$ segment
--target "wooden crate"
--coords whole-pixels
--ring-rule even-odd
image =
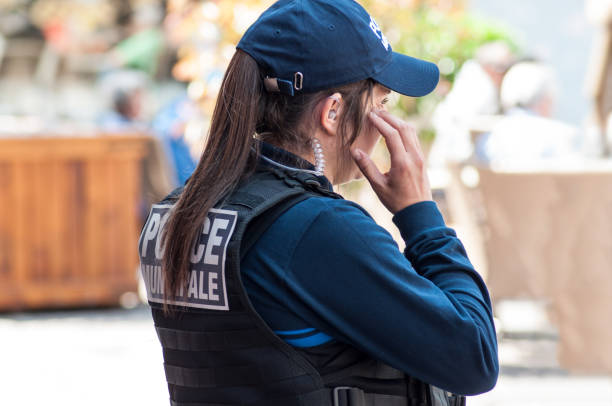
[[[115,304],[123,293],[137,290],[137,240],[139,232],[139,205],[141,201],[141,164],[148,147],[149,138],[140,136],[113,136],[90,137],[44,137],[0,139],[0,310]]]

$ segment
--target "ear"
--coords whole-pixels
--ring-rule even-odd
[[[323,100],[323,105],[321,110],[320,121],[322,127],[328,135],[335,135],[337,131],[338,122],[340,114],[340,110],[342,102],[342,95],[337,92]]]

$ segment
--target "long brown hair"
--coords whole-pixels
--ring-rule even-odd
[[[189,279],[189,260],[191,251],[209,210],[253,172],[259,155],[258,140],[253,136],[257,133],[265,134],[265,140],[283,148],[299,153],[308,147],[315,123],[315,118],[320,112],[319,102],[337,91],[343,95],[343,107],[339,117],[339,133],[342,137],[341,150],[345,155],[365,124],[365,105],[370,105],[374,83],[369,79],[335,88],[308,94],[301,94],[291,97],[276,93],[267,93],[263,88],[263,75],[254,59],[241,50],[237,50],[227,68],[216,103],[205,148],[198,165],[174,207],[162,233],[163,254],[162,265],[164,280],[164,293],[166,300],[172,300]],[[346,160],[338,153],[338,164],[342,165]]]

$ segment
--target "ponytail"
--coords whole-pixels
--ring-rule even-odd
[[[253,136],[262,114],[262,80],[256,61],[243,51],[237,50],[227,68],[216,103],[205,148],[198,165],[173,209],[161,236],[164,249],[162,260],[165,302],[175,299],[177,291],[187,284],[189,272],[189,261],[193,241],[196,241],[209,210],[236,187],[238,183],[254,169],[258,153],[257,144]],[[163,310],[169,311],[166,303]]]

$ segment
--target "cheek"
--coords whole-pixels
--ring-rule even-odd
[[[369,124],[363,130],[363,131],[353,144],[353,148],[358,148],[360,149],[369,155],[372,153],[377,143],[381,136],[377,129]],[[351,164],[351,179],[357,179],[362,178],[363,176],[353,159],[349,157]]]
[[[351,148],[357,148],[363,151],[369,155],[371,154],[378,141],[380,137],[380,134],[376,128],[368,122],[363,128],[360,134],[356,139]]]
[[[372,125],[368,125],[364,130],[364,133],[362,137],[362,145],[361,149],[369,155],[371,154],[378,141],[380,137],[380,134],[376,128]]]

